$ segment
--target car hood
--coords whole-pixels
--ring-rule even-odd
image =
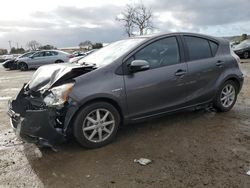
[[[63,63],[61,64],[57,64],[41,66],[37,70],[33,75],[30,81],[27,85],[28,88],[33,91],[47,90],[54,86],[56,84],[60,84],[57,82],[62,82],[68,80],[86,73],[96,69],[93,65],[83,65],[77,64]]]
[[[236,47],[232,49],[235,51],[238,51],[246,49],[243,47]]]
[[[17,56],[16,60],[21,61],[26,61],[30,59],[29,57],[20,57],[22,58],[18,57]]]

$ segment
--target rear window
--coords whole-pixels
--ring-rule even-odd
[[[189,36],[185,36],[184,35],[187,46],[190,60],[195,60],[204,59],[212,57],[212,55],[209,42],[208,40],[202,38]]]
[[[54,51],[50,52],[54,55],[58,55],[58,52]]]

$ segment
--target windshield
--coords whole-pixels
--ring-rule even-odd
[[[132,49],[134,47],[138,44],[142,42],[146,38],[136,38],[134,39],[130,39],[122,40],[112,43],[109,45],[87,56],[80,60],[79,61],[78,63],[83,64],[94,64],[99,67],[101,67],[107,65],[111,63],[115,60],[117,59],[125,53]]]
[[[246,40],[242,42],[234,48],[238,49],[242,49],[245,48],[250,47],[250,40]]]
[[[35,53],[33,52],[29,52],[27,53],[26,53],[20,56],[20,58],[27,57],[31,56],[31,55]]]

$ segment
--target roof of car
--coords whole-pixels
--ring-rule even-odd
[[[223,41],[227,40],[219,37],[216,37],[208,35],[196,33],[186,32],[173,32],[171,33],[164,33],[154,34],[144,35],[132,37],[133,38],[146,38],[148,39],[161,37],[175,35],[190,35],[194,36],[207,38],[214,39],[218,41],[222,41],[223,39]]]

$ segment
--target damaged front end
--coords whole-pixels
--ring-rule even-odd
[[[8,110],[8,114],[10,117],[11,124],[18,136],[30,142],[52,147],[66,140],[66,131],[65,127],[69,126],[64,124],[69,121],[65,119],[73,116],[72,107],[69,103],[73,103],[71,98],[69,101],[68,96],[74,86],[74,82],[73,78],[81,75],[93,70],[93,67],[81,67],[71,68],[60,65],[54,72],[53,70],[50,77],[46,76],[44,77],[44,73],[47,68],[51,69],[52,67],[42,67],[38,69],[29,83],[24,85],[15,100],[9,101]],[[69,110],[71,115],[67,114]],[[38,81],[34,82],[34,80],[40,80]]]
[[[65,136],[63,132],[63,127],[62,122],[64,122],[64,110],[59,110],[55,108],[48,107],[43,100],[42,96],[33,96],[32,94],[28,94],[25,90],[25,86],[24,86],[14,101],[9,101],[9,105],[8,114],[9,114],[12,127],[16,130],[17,135],[26,140],[30,142],[39,143],[39,144],[51,146],[64,141],[65,140]]]

